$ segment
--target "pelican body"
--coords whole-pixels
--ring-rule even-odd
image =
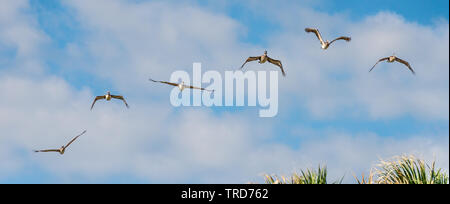
[[[179,84],[178,83],[178,87],[181,93],[185,88],[184,83],[184,81],[182,82]]]
[[[394,54],[394,55],[380,59],[370,70],[369,72],[370,72],[381,62],[385,61],[389,63],[399,62],[400,63],[405,65],[414,75],[416,74],[414,70],[411,66],[410,63],[404,60],[399,58]]]
[[[241,71],[248,62],[257,61],[261,64],[268,62],[279,67],[281,69],[283,76],[286,76],[286,74],[284,70],[283,66],[280,60],[276,60],[271,58],[267,55],[268,53],[266,50],[263,55],[256,57],[249,57],[241,67]]]
[[[395,56],[390,56],[387,61],[387,62],[392,63],[396,61],[397,57]]]
[[[65,153],[65,149],[67,149],[63,146],[62,145],[60,149],[58,149],[58,152],[61,154],[59,155],[63,155]]]
[[[179,88],[179,89],[181,93],[184,89],[188,88],[189,89],[195,89],[203,91],[214,92],[214,90],[210,90],[200,87],[196,87],[188,85],[185,85],[184,81],[183,81],[180,83],[174,83],[163,81],[157,81],[150,78],[149,80],[156,83],[160,83],[169,85],[174,86]]]
[[[96,102],[96,101],[100,100],[104,100],[102,99],[109,101],[114,98],[115,99],[122,100],[128,109],[129,107],[129,106],[126,101],[124,97],[122,96],[114,95],[110,95],[112,94],[108,91],[106,95],[101,96],[97,96],[94,100],[94,101],[91,106],[91,110],[92,110]]]
[[[268,60],[267,52],[266,50],[262,56],[260,56],[259,63],[262,64],[266,63]]]
[[[322,43],[321,48],[324,50],[328,49],[330,45],[330,42],[328,41],[324,41],[326,42]]]

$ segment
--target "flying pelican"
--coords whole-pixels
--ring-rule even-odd
[[[81,134],[77,136],[69,142],[66,146],[62,146],[62,147],[58,149],[54,149],[40,150],[35,150],[33,151],[37,153],[40,152],[57,152],[61,154],[62,155],[64,154],[67,147],[77,139],[77,138],[86,133],[86,130],[81,133]]]
[[[350,37],[342,36],[338,38],[337,38],[330,42],[326,41],[324,41],[318,29],[308,28],[307,28],[304,30],[308,33],[312,32],[315,33],[321,44],[322,49],[324,50],[328,49],[330,45],[334,42],[338,40],[344,40],[348,42],[352,40],[351,39]]]
[[[177,83],[166,82],[164,81],[157,81],[152,79],[148,79],[151,81],[156,83],[160,83],[167,84],[173,86],[178,87],[181,93],[185,88],[194,89],[196,89],[204,91],[214,92],[214,90],[210,90],[203,88],[196,87],[183,84],[185,83],[183,82],[177,84]]]
[[[110,101],[112,98],[122,100],[125,104],[128,109],[129,107],[126,101],[123,96],[113,95],[111,95],[109,91],[108,91],[106,95],[102,96],[97,96],[92,104],[91,109],[92,110],[97,100],[101,100],[106,99],[108,101]]]
[[[405,61],[395,56],[395,54],[393,55],[392,56],[380,59],[370,70],[369,72],[371,72],[377,65],[379,63],[383,61],[387,61],[388,63],[392,63],[396,61],[403,64],[407,66],[410,71],[415,75],[415,72],[407,61]]]
[[[264,53],[264,55],[256,57],[249,57],[241,67],[240,69],[243,69],[245,65],[249,62],[255,61],[259,60],[259,63],[262,64],[266,63],[268,60],[268,62],[273,64],[277,66],[281,69],[283,76],[286,76],[285,72],[282,65],[281,61],[272,59],[273,58],[268,57],[267,52],[266,50]]]

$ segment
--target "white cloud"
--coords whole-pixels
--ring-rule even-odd
[[[318,118],[334,118],[338,115],[355,115],[359,118],[368,115],[372,119],[390,119],[408,115],[420,120],[448,120],[449,91],[448,82],[449,65],[448,54],[448,22],[429,26],[424,26],[405,21],[401,16],[383,12],[355,22],[349,20],[344,16],[337,16],[319,15],[313,12],[307,12],[299,18],[294,14],[284,12],[280,18],[286,21],[283,34],[269,38],[275,52],[282,56],[289,76],[280,87],[284,87],[283,91],[301,100],[301,106]],[[352,35],[352,43],[337,42],[327,51],[320,50],[319,43],[314,35],[305,33],[302,29],[309,26],[318,27],[325,38],[331,39],[343,35]],[[367,72],[379,58],[394,54],[410,62],[418,75],[414,77],[402,64],[392,64],[380,63],[372,73]],[[285,19],[298,19],[298,21],[287,20]]]
[[[79,59],[83,61],[90,60],[89,66],[83,66],[95,75],[112,81],[115,86],[124,88],[131,92],[141,87],[148,86],[148,77],[159,79],[168,79],[171,73],[176,69],[191,70],[193,62],[201,62],[209,68],[220,69],[231,66],[236,66],[241,63],[241,59],[236,63],[232,63],[231,58],[239,56],[239,46],[237,41],[243,27],[233,20],[223,15],[217,14],[186,4],[177,4],[165,2],[146,2],[134,3],[123,1],[69,1],[65,3],[74,10],[75,16],[84,32],[89,33],[79,44],[70,47],[81,49],[88,57]]]

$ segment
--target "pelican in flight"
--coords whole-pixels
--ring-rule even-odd
[[[311,32],[315,33],[321,44],[322,49],[324,50],[328,49],[330,45],[334,42],[338,40],[344,40],[348,42],[352,40],[351,39],[350,37],[342,36],[338,38],[337,38],[330,42],[326,41],[324,41],[318,29],[311,28],[307,28],[304,30],[308,33],[312,33]]]
[[[267,50],[266,52],[265,50],[264,55],[256,57],[249,57],[241,67],[240,69],[243,69],[245,65],[249,62],[255,61],[259,60],[259,63],[262,64],[266,63],[268,60],[268,62],[273,64],[277,66],[281,69],[283,76],[286,76],[285,72],[282,65],[281,61],[270,58],[267,54]]]
[[[58,149],[54,149],[40,150],[35,150],[33,151],[37,153],[40,152],[57,152],[61,154],[62,156],[65,152],[65,151],[69,145],[73,143],[77,138],[86,133],[86,130],[84,131],[79,135],[72,139],[66,146],[62,146],[62,147]]]
[[[166,82],[164,81],[157,81],[152,79],[148,79],[151,81],[156,83],[160,83],[167,84],[173,86],[178,87],[181,93],[184,89],[188,88],[189,89],[195,89],[203,91],[214,92],[214,90],[210,90],[203,88],[196,87],[183,84],[185,83],[183,82],[177,84],[177,83]]]
[[[125,104],[128,109],[129,107],[129,106],[123,96],[113,95],[111,95],[109,91],[108,91],[106,95],[102,96],[97,96],[92,104],[91,109],[92,110],[96,102],[96,101],[106,99],[108,101],[110,101],[112,98],[122,100]]]
[[[370,70],[369,72],[371,72],[378,64],[379,63],[383,61],[387,61],[388,63],[392,63],[396,61],[403,64],[408,67],[408,68],[415,76],[415,72],[410,65],[409,62],[406,61],[399,58],[395,56],[395,54],[393,55],[392,56],[380,59]]]

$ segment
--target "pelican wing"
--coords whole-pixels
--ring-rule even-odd
[[[84,131],[79,135],[72,139],[65,147],[66,148],[74,142],[77,138],[86,133],[86,130]]]
[[[308,28],[307,29],[306,27],[305,32],[310,33],[312,32],[315,33],[321,44],[324,44],[325,43],[318,29]]]
[[[125,104],[128,109],[129,107],[129,106],[123,96],[113,95],[111,95],[111,97],[117,99],[122,100]]]
[[[344,40],[348,42],[352,41],[351,40],[351,37],[342,36],[338,38],[337,38],[330,42],[330,44],[331,44],[336,41],[340,40]]]
[[[389,59],[389,57],[385,57],[387,58],[383,58],[378,61],[370,70],[369,72],[371,72],[380,62],[385,61]]]
[[[97,100],[102,100],[106,98],[105,96],[97,96],[93,102],[91,106],[91,110],[92,110]]]
[[[241,67],[240,69],[243,69],[245,65],[249,62],[255,61],[261,59],[261,57],[249,57]]]
[[[407,66],[412,73],[415,74],[415,72],[407,61],[405,61],[399,58],[396,58],[396,61],[403,64]]]
[[[286,76],[285,72],[282,65],[281,61],[273,59],[269,57],[268,56],[268,61],[273,64],[279,67],[280,67],[280,68],[282,72],[283,76]]]
[[[33,151],[37,153],[42,152],[59,152],[59,149],[49,149],[47,150],[35,150]]]
[[[178,86],[178,84],[174,83],[167,82],[163,81],[157,81],[152,79],[148,79],[151,81],[156,83],[160,83],[167,84],[173,86]]]
[[[214,90],[210,90],[203,88],[196,87],[192,86],[184,85],[185,88],[194,89],[205,91],[214,92]]]

